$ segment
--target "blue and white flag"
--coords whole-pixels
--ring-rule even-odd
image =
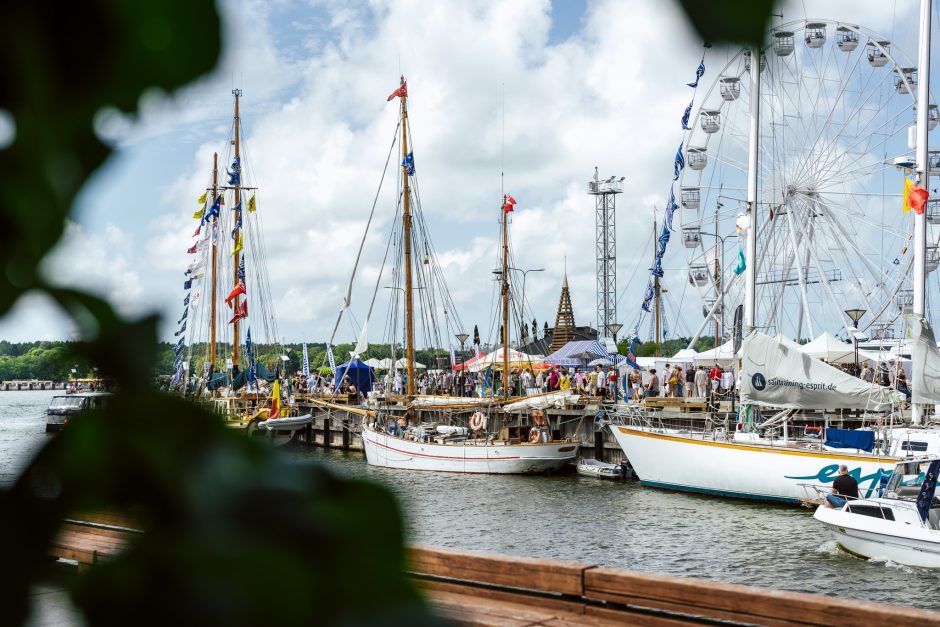
[[[672,223],[675,211],[678,207],[675,200],[673,187],[670,190],[670,196],[666,206],[664,221],[664,227],[671,231],[673,228]]]
[[[651,275],[662,278],[664,276],[664,272],[662,268],[662,261],[661,257],[657,255],[652,266],[650,269]]]
[[[185,320],[187,319],[188,315],[189,308],[187,307],[186,307],[182,316],[178,322],[178,324],[180,324]],[[188,300],[188,295],[187,298]]]
[[[643,368],[639,366],[636,360],[636,346],[638,338],[634,335],[631,340],[626,360],[627,365],[637,370],[643,370]]]
[[[231,167],[232,167],[232,171],[226,171],[229,177],[228,184],[237,186],[240,185],[240,157],[235,157]]]
[[[178,354],[183,350],[184,346],[184,338],[180,338],[174,348],[174,351]]]
[[[191,289],[192,285],[192,279],[187,279],[184,283],[184,289],[187,290]],[[187,271],[187,275],[188,273],[190,271]]]
[[[255,382],[257,377],[256,374],[256,368],[253,353],[253,347],[251,339],[250,326],[247,331],[245,344],[246,350],[246,355],[248,363],[248,387],[249,391],[253,391]]]
[[[245,280],[245,261],[243,256],[240,260],[239,267],[236,274],[238,279]]]
[[[681,142],[675,157],[674,168],[674,181],[678,180],[679,176],[685,165],[684,157],[682,150],[682,145]]]
[[[328,358],[331,370],[335,373],[336,367],[335,360],[332,348],[328,343],[327,346],[327,350]]]
[[[233,228],[231,234],[232,239],[236,241],[238,232],[242,227],[242,222],[241,213],[238,211],[236,220]]]
[[[656,257],[661,258],[664,254],[671,234],[664,224],[659,237],[658,242],[658,247]]]
[[[409,176],[414,175],[415,171],[413,152],[409,152],[405,157],[402,163],[402,167],[406,169],[406,171]]]
[[[690,116],[694,101],[694,98],[686,108],[681,120],[682,130],[690,130],[688,124]]]
[[[305,379],[309,379],[310,375],[308,355],[308,351],[306,342],[304,342],[302,351],[303,363],[303,375]]]
[[[179,336],[184,333],[185,333],[186,329],[186,322],[184,322],[179,330],[175,333],[174,332],[174,336]]]
[[[699,80],[703,75],[705,71],[704,58],[700,63],[696,71],[696,77],[694,82],[686,84],[693,88],[697,88]]]
[[[190,300],[190,295],[188,292],[186,296],[184,299],[183,303],[184,307],[188,307]]]
[[[654,281],[650,280],[647,287],[642,306],[642,309],[647,312],[650,312],[650,304],[654,296],[654,291],[653,282]]]

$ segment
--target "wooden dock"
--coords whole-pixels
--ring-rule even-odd
[[[424,590],[434,611],[462,625],[497,627],[647,625],[666,627],[693,624],[717,624],[793,626],[846,624],[858,627],[889,625],[940,626],[940,613],[886,604],[631,571],[571,562],[474,553],[425,547],[410,548],[408,574]],[[123,517],[106,513],[93,513],[75,517],[65,522],[61,533],[50,549],[50,556],[75,562],[82,571],[124,550],[141,531]]]

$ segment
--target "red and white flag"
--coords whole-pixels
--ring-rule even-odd
[[[503,209],[505,213],[508,213],[514,211],[514,205],[516,204],[516,200],[510,195],[506,195]]]

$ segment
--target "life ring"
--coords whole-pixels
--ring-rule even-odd
[[[529,435],[529,443],[538,443],[542,437],[538,428],[531,428]]]
[[[472,431],[476,432],[485,430],[487,423],[487,419],[486,415],[481,412],[476,412],[470,416],[469,421],[469,425]]]

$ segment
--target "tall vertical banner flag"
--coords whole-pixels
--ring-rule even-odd
[[[307,345],[304,341],[302,351],[303,359],[303,375],[305,379],[308,379],[310,375],[309,367],[308,352]]]
[[[281,408],[280,399],[280,391],[279,378],[275,378],[272,390],[271,408],[269,409],[268,419],[275,419],[280,417]]]
[[[328,358],[331,370],[335,373],[336,369],[335,359],[331,345],[327,344],[327,350]]]
[[[678,180],[679,176],[685,165],[684,157],[682,150],[682,144],[680,143],[679,147],[676,154],[674,164],[674,181]]]

